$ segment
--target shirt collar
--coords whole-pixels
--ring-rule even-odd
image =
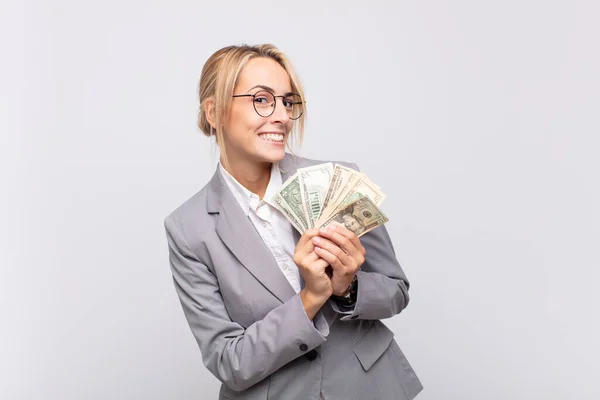
[[[231,191],[247,217],[251,209],[255,210],[265,202],[273,206],[272,198],[282,185],[282,178],[278,163],[272,163],[271,174],[269,182],[264,195],[263,201],[261,201],[257,195],[246,188],[235,179],[219,162],[219,170]]]

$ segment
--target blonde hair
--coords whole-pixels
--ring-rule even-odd
[[[221,155],[227,168],[228,163],[224,140],[223,121],[228,116],[231,107],[233,92],[240,73],[244,66],[253,58],[262,57],[273,59],[281,65],[289,75],[293,92],[298,93],[304,100],[304,93],[298,77],[295,72],[289,59],[277,48],[272,43],[252,46],[246,45],[225,47],[215,52],[206,62],[202,70],[199,85],[199,96],[200,108],[198,118],[198,125],[201,131],[207,136],[216,136],[216,141],[221,149]],[[306,108],[301,117],[295,121],[291,134],[292,142],[301,145],[303,137],[306,118]],[[206,113],[206,102],[210,98],[214,103],[214,128],[208,121]],[[289,139],[287,143],[289,149],[292,150]]]

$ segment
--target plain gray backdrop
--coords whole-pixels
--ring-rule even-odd
[[[307,1],[303,2],[197,1],[10,1],[0,5],[0,109],[2,201],[0,300],[0,397],[4,399],[100,400],[111,399],[216,399],[219,382],[206,370],[175,293],[170,274],[163,218],[210,180],[218,157],[213,145],[196,128],[198,78],[204,62],[218,48],[232,44],[273,42],[291,57],[306,88],[309,122],[301,155],[317,159],[354,161],[388,194],[384,206],[397,255],[412,284],[410,305],[402,314],[386,321],[424,384],[421,400],[600,399],[598,378],[599,330],[600,161],[599,3],[595,1]]]

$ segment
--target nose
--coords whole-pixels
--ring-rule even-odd
[[[271,120],[272,122],[284,124],[288,122],[290,119],[284,104],[283,102],[283,98],[279,97],[278,99],[276,96],[274,106],[275,108],[273,113],[271,116]]]

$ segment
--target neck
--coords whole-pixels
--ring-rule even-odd
[[[262,163],[237,161],[236,163],[229,160],[229,165],[226,165],[221,158],[221,163],[226,170],[243,186],[250,191],[255,194],[261,199],[263,199],[265,193],[270,179],[272,164],[268,162]]]

